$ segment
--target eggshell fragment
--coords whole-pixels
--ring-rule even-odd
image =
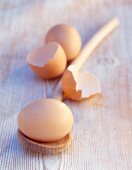
[[[73,65],[71,65],[65,72],[63,75],[62,80],[62,88],[64,93],[66,97],[77,101],[83,99],[88,98],[92,95],[99,93],[101,93],[101,89],[99,79],[98,81],[97,77],[90,73],[86,72],[84,73],[78,72],[78,69]]]
[[[50,142],[58,140],[62,138],[68,134],[71,131],[73,122],[73,118],[71,110],[63,103],[57,100],[53,99],[40,99],[42,100],[35,101],[31,103],[23,109],[20,113],[18,117],[18,126],[21,132],[26,136],[34,140],[44,142]]]
[[[46,43],[54,41],[58,42],[63,48],[66,54],[67,58],[68,61],[72,60],[79,54],[81,47],[81,38],[79,32],[73,27],[69,25],[64,24],[60,24],[58,25],[57,25],[51,28],[48,32],[45,38],[45,41]]]
[[[32,70],[38,74],[39,76],[43,78],[50,79],[54,78],[62,74],[64,71],[66,67],[67,63],[67,61],[65,53],[63,49],[59,44],[55,42],[52,42],[45,45],[46,46],[33,50],[27,57],[27,61]]]

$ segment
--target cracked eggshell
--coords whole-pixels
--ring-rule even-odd
[[[45,41],[46,43],[54,41],[58,42],[63,48],[66,54],[68,62],[69,61],[70,61],[74,59],[79,54],[81,47],[81,38],[79,32],[73,27],[69,25],[65,24],[61,24],[57,25],[51,28],[48,32],[45,38]]]
[[[96,76],[90,73],[86,72],[78,72],[78,68],[77,70],[76,66],[72,65],[67,69],[63,75],[62,80],[62,87],[64,94],[67,98],[69,98],[73,100],[79,101],[79,100],[88,98],[92,95],[94,95],[102,92],[101,91],[100,83]]]
[[[71,111],[68,106],[61,102],[55,99],[40,99],[42,100],[35,101],[26,106],[19,114],[18,119],[18,126],[21,132],[26,136],[34,140],[44,142],[50,142],[58,140],[64,137],[69,133],[70,133],[72,128],[73,122],[73,116]]]
[[[67,61],[65,53],[62,47],[56,42],[52,42],[45,45],[46,46],[33,50],[27,57],[27,61],[32,70],[37,73],[40,77],[47,79],[51,79],[60,76],[64,71],[66,69]]]

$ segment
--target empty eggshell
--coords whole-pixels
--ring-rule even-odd
[[[73,122],[73,116],[71,111],[64,103],[59,101],[55,99],[40,99],[42,100],[35,101],[30,104],[23,109],[19,114],[18,119],[18,126],[21,132],[26,136],[34,140],[44,142],[50,142],[58,140],[64,137],[71,131]]]
[[[66,54],[67,58],[68,61],[72,60],[79,54],[81,47],[81,38],[79,32],[73,27],[69,25],[64,24],[60,24],[58,25],[57,25],[51,28],[48,32],[45,38],[45,41],[46,43],[54,41],[58,42],[63,48]]]
[[[73,65],[71,65],[65,72],[63,75],[62,80],[62,88],[64,93],[66,97],[71,99],[74,100],[79,101],[79,100],[87,98],[94,94],[101,93],[100,83],[96,76],[95,76],[92,74],[87,72],[83,73],[77,71],[79,70]]]
[[[51,79],[56,77],[62,74],[64,71],[66,67],[67,63],[67,61],[65,53],[62,47],[56,42],[52,42],[47,44],[43,47],[36,49],[30,53],[27,57],[27,61],[32,70],[37,73],[40,77],[48,79]]]

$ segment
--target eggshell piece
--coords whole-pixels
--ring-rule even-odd
[[[59,44],[55,42],[52,42],[45,45],[46,46],[33,50],[27,57],[27,61],[32,70],[37,73],[40,77],[47,79],[51,79],[57,77],[63,73],[66,67],[67,63],[67,61],[65,53],[63,49]]]
[[[65,24],[60,24],[58,25],[57,25],[51,28],[48,32],[45,38],[45,41],[46,43],[54,41],[58,42],[63,48],[66,54],[67,58],[68,61],[72,60],[79,54],[81,47],[81,38],[79,32],[73,27],[69,25]]]
[[[55,99],[40,99],[42,100],[35,101],[31,103],[27,106],[19,113],[18,120],[18,126],[21,132],[26,136],[34,140],[44,142],[50,142],[58,140],[62,138],[68,134],[71,131],[73,122],[73,118],[71,110],[63,103]]]
[[[92,74],[87,72],[83,73],[82,72],[78,72],[78,69],[73,65],[67,69],[63,75],[62,80],[62,88],[66,97],[71,99],[74,100],[78,101],[82,99],[88,98],[92,95],[94,95],[98,93],[101,93],[101,90],[100,83],[96,76]]]

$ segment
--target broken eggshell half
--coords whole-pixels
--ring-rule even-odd
[[[37,73],[40,77],[47,79],[50,79],[55,78],[59,76],[63,73],[66,68],[67,62],[66,55],[61,45],[56,42],[52,42],[47,44],[43,47],[41,47],[34,50],[27,56],[27,62],[32,70]]]
[[[89,98],[91,96],[102,92],[101,91],[100,83],[96,76],[90,73],[86,72],[79,72],[76,66],[72,65],[68,67],[68,68],[64,73],[62,79],[62,87],[64,94],[65,97],[68,98],[73,99],[71,100],[79,101],[83,99]]]

